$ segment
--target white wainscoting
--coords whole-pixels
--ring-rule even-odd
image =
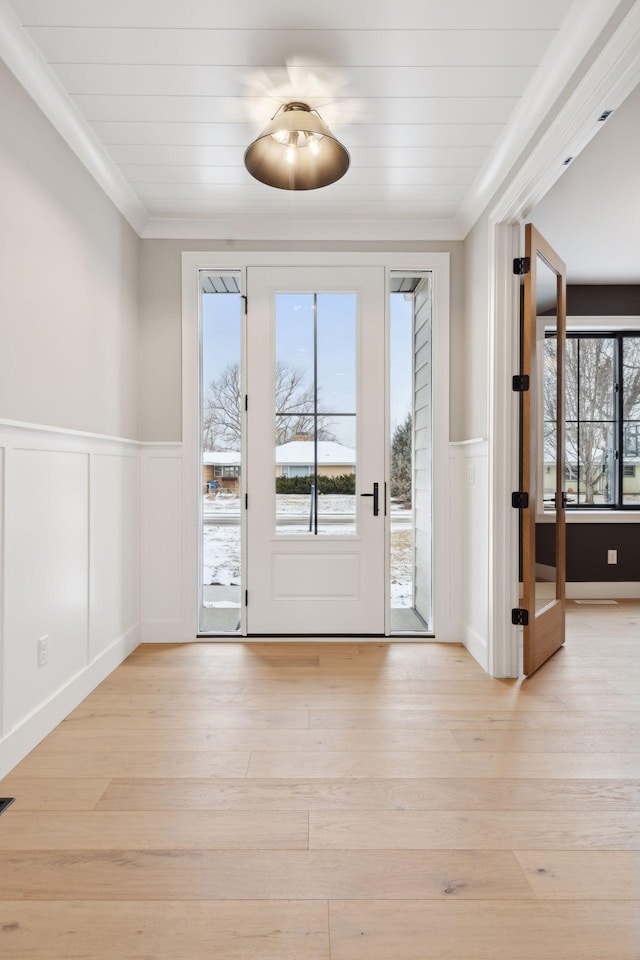
[[[0,777],[16,764],[140,643],[140,444],[126,440],[2,421],[0,425],[0,536],[2,615],[0,622]],[[38,638],[48,635],[48,664],[38,666]]]
[[[142,571],[141,600],[142,642],[155,643],[173,643],[195,639],[195,608],[190,619],[186,610],[187,600],[191,598],[193,589],[185,591],[185,571],[197,570],[196,561],[186,564],[184,554],[184,539],[183,468],[181,443],[147,443],[142,446],[141,471],[141,566]]]
[[[455,594],[463,600],[458,609],[457,616],[460,639],[485,671],[489,671],[488,646],[488,552],[489,540],[488,517],[488,442],[482,438],[450,444],[451,487],[449,501],[449,519],[451,532],[455,542],[451,554],[457,564],[452,580],[459,586]]]

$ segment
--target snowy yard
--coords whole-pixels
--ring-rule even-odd
[[[203,581],[204,585],[240,586],[240,498],[235,494],[223,492],[213,495],[205,495],[203,503]],[[412,591],[412,536],[411,513],[396,504],[392,504],[391,513],[391,607],[411,607],[413,602]],[[325,519],[324,532],[331,535],[346,534],[353,531],[354,496],[326,494],[319,498],[319,520]],[[287,494],[278,496],[278,517],[283,519],[282,532],[288,534],[305,533],[308,529],[309,497],[304,495]]]

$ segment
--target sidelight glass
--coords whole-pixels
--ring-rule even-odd
[[[240,630],[241,602],[241,559],[242,547],[241,524],[242,420],[242,306],[239,273],[214,273],[202,271],[200,275],[201,321],[200,375],[201,395],[201,494],[202,502],[200,536],[201,599],[199,613],[199,629],[201,633],[232,633]]]
[[[287,536],[345,535],[356,533],[356,406],[357,386],[356,341],[357,297],[352,293],[276,293],[276,348],[274,378],[275,418],[274,452],[275,476],[276,535]]]
[[[389,372],[389,526],[390,626],[393,633],[423,633],[431,627],[432,585],[431,563],[432,521],[432,303],[430,274],[411,275],[393,272],[390,279]]]

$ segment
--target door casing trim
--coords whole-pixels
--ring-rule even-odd
[[[198,634],[199,468],[199,292],[198,275],[200,270],[238,270],[241,274],[244,293],[247,268],[253,266],[272,267],[289,266],[384,266],[387,272],[387,290],[390,271],[430,271],[433,276],[433,472],[433,502],[445,504],[450,487],[449,469],[450,293],[450,253],[393,253],[243,252],[190,251],[182,253],[182,448],[183,458],[182,481],[182,591],[183,639],[194,639]],[[450,514],[434,509],[433,524],[433,583],[433,615],[435,640],[442,642],[459,642],[460,581],[454,574],[459,565],[453,549],[459,538],[453,535],[449,524]],[[389,425],[387,421],[384,432],[388,443]],[[246,636],[243,617],[242,636]],[[388,302],[384,308],[388,316]]]

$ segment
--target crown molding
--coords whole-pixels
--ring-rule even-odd
[[[573,5],[558,32],[549,46],[499,140],[459,208],[457,220],[465,236],[481,215],[501,185],[506,180],[524,149],[532,140],[578,69],[580,64],[620,6],[629,4],[631,0],[585,0]],[[630,91],[631,87],[614,103],[609,95],[607,86],[603,81],[630,38],[622,36],[629,30],[628,21],[638,19],[638,4],[633,3],[631,10],[575,91],[543,133],[532,153],[525,160],[525,165],[530,164],[532,156],[536,155],[541,186],[536,199],[541,198],[563,171],[562,161],[584,147],[601,126],[596,122],[605,98],[607,107],[616,107]],[[572,137],[584,123],[590,126],[589,134],[573,143]],[[555,157],[561,153],[559,168]],[[545,170],[544,163],[554,168]],[[549,175],[545,180],[543,171]]]
[[[6,0],[0,0],[0,56],[14,75],[136,232],[141,234],[149,218],[147,212],[97,136],[74,103]]]
[[[144,239],[202,239],[230,241],[264,241],[266,237],[271,241],[327,241],[331,242],[370,241],[384,242],[389,241],[411,242],[430,241],[460,241],[465,237],[461,228],[455,219],[445,220],[321,220],[282,218],[239,218],[231,220],[175,218],[150,218],[140,235]]]

